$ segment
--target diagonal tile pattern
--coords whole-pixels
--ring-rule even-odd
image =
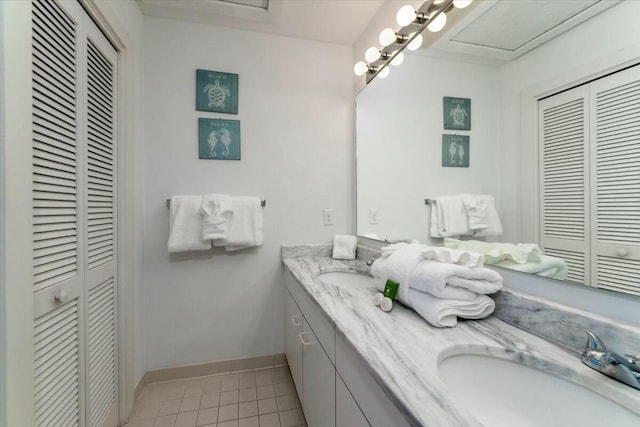
[[[138,399],[134,413],[127,427],[299,427],[306,427],[306,423],[288,367],[280,367],[225,374],[185,380],[151,384],[145,387]]]

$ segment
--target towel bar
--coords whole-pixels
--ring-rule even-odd
[[[166,199],[166,207],[169,208],[170,206],[171,199]],[[266,206],[266,200],[261,200],[261,205],[262,207]]]

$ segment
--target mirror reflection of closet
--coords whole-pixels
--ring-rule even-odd
[[[357,230],[359,235],[390,241],[412,239],[441,246],[442,239],[432,238],[429,233],[430,207],[425,205],[425,199],[461,193],[488,194],[494,196],[504,230],[502,237],[486,239],[512,243],[531,242],[568,263],[569,273],[566,280],[640,296],[639,230],[640,226],[640,170],[632,165],[640,163],[640,129],[634,126],[640,116],[640,92],[620,100],[621,106],[607,111],[610,122],[603,126],[620,128],[626,135],[608,150],[627,157],[629,167],[601,186],[599,203],[594,179],[582,179],[585,190],[583,228],[581,232],[582,249],[575,255],[576,244],[569,239],[560,248],[549,233],[555,227],[569,229],[572,203],[569,194],[554,196],[543,178],[544,144],[537,107],[573,88],[595,81],[605,81],[605,76],[640,63],[640,35],[635,31],[634,16],[640,16],[640,2],[544,2],[484,2],[427,48],[414,52],[405,52],[405,62],[383,80],[375,79],[357,96],[356,119],[357,143]],[[443,97],[469,98],[472,102],[472,128],[468,131],[448,131],[443,128]],[[469,135],[469,167],[442,167],[442,134]],[[557,158],[548,157],[548,164],[554,164],[559,177],[571,174],[571,154],[564,160],[559,153]],[[556,18],[564,17],[564,23],[547,28],[540,8],[554,8]],[[511,13],[508,25],[488,27],[490,19],[498,7],[500,13]],[[608,235],[604,235],[593,221],[599,205],[600,218],[608,224]],[[511,48],[498,49],[478,46],[484,43],[514,43]],[[624,189],[613,193],[607,185],[619,181]],[[590,164],[598,160],[583,158],[586,169],[596,171]],[[593,142],[589,137],[585,151],[595,154]],[[620,200],[617,213],[610,213],[615,200]],[[601,162],[607,168],[611,167],[605,154]],[[533,40],[522,44],[521,34]],[[564,116],[570,124],[572,117],[568,111]],[[612,236],[623,240],[611,241]]]

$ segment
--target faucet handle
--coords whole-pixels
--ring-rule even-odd
[[[566,317],[561,320],[561,324],[568,326],[576,328],[582,330],[588,334],[588,340],[585,347],[585,352],[590,351],[607,352],[607,349],[603,341],[593,332],[571,321]]]
[[[624,356],[627,362],[632,365],[636,365],[636,366],[640,367],[640,357],[634,356],[627,354]]]

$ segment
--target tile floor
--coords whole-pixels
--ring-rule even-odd
[[[211,376],[186,380],[152,384],[145,387],[140,395],[128,427],[193,427],[197,426],[216,427],[285,427],[306,426],[306,424],[288,367],[273,368]]]

